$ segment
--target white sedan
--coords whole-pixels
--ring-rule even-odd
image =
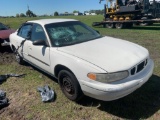
[[[22,64],[26,61],[42,70],[47,73],[57,78],[61,88],[66,97],[73,101],[77,101],[85,95],[101,100],[105,101],[109,101],[121,98],[131,93],[148,81],[153,72],[154,64],[152,60],[150,59],[148,50],[136,44],[123,40],[111,37],[101,36],[98,32],[87,26],[79,21],[72,19],[43,19],[41,20],[29,21],[25,23],[14,33],[10,35],[10,45],[12,49],[15,53],[18,63]]]

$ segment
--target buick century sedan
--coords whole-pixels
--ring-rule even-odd
[[[149,54],[148,50],[143,47],[133,43],[120,39],[101,35],[96,31],[79,21],[72,19],[44,19],[40,20],[28,21],[21,26],[16,32],[10,35],[10,45],[15,54],[17,62],[21,64],[27,62],[45,72],[53,76],[58,79],[58,82],[65,96],[69,99],[74,101],[78,101],[84,95],[92,97],[101,100],[105,101],[109,101],[121,98],[131,93],[140,87],[148,81],[153,72],[154,64]]]

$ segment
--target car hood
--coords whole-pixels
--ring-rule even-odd
[[[10,34],[14,32],[15,32],[15,30],[9,29],[7,30],[0,30],[0,38],[3,39],[8,39]]]
[[[141,61],[145,59],[149,55],[148,50],[138,45],[124,40],[118,39],[111,37],[102,37],[102,38],[78,44],[64,47],[59,47],[58,50],[77,57],[82,59],[99,67],[108,72],[114,72],[126,70],[130,69],[132,67],[137,64]]]

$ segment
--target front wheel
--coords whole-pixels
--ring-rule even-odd
[[[23,65],[25,62],[22,57],[21,57],[16,49],[14,49],[14,52],[16,60],[19,64]]]
[[[58,79],[61,89],[66,97],[71,100],[73,101],[77,101],[81,99],[83,95],[83,93],[78,82],[78,81],[74,75],[74,74],[66,70],[61,70],[59,74],[58,75]]]

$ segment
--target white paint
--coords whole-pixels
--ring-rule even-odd
[[[148,50],[136,44],[130,42],[115,38],[106,36],[95,40],[74,45],[59,48],[55,47],[47,47],[45,50],[43,46],[36,46],[32,45],[30,41],[25,41],[23,48],[19,48],[19,52],[24,58],[24,59],[33,64],[46,71],[50,74],[54,75],[54,69],[56,65],[61,65],[65,66],[71,70],[77,78],[82,90],[84,94],[94,98],[106,101],[114,100],[125,96],[131,93],[143,85],[149,79],[153,72],[154,65],[153,61],[149,58],[149,54]],[[124,79],[109,83],[103,83],[89,79],[87,76],[88,73],[103,73],[124,71],[124,70],[129,72],[131,68],[138,64],[145,59],[148,59],[148,63],[144,69],[138,73],[134,75],[130,75]],[[38,23],[42,25],[44,29],[45,24],[61,22],[70,21],[78,21],[71,19],[46,19],[44,20],[29,21],[29,22]],[[17,49],[23,39],[17,36],[17,32],[10,35],[10,46],[14,45]],[[41,65],[43,64],[32,59],[27,55],[31,53],[35,57],[48,64],[50,66]],[[26,46],[31,46],[32,51],[29,50],[30,48]],[[46,35],[49,41],[49,38],[47,34]],[[23,51],[23,53],[20,52]]]

